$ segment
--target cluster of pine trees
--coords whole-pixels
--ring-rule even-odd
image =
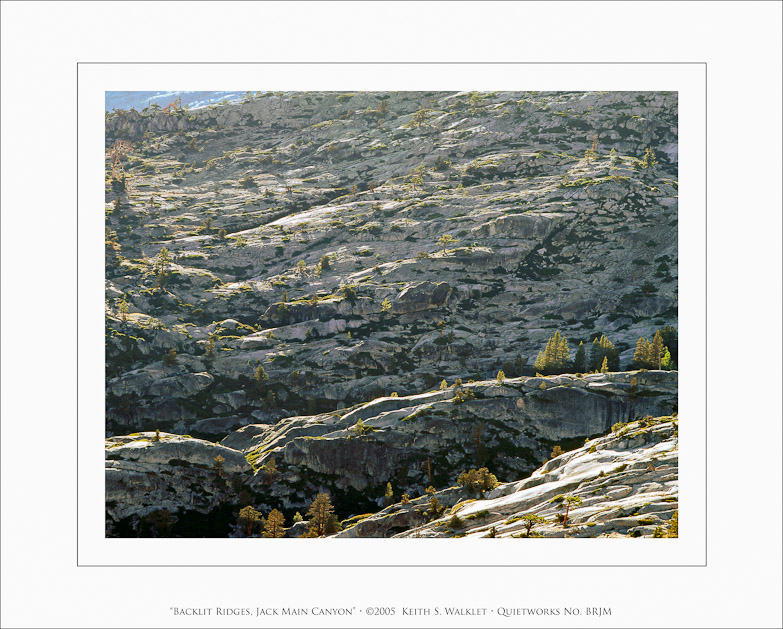
[[[553,337],[549,339],[544,350],[539,352],[534,365],[535,372],[547,375],[563,373],[574,371],[581,372],[599,371],[604,372],[619,370],[619,353],[609,339],[604,335],[595,339],[587,347],[581,340],[575,354],[572,359],[567,339],[557,330]]]
[[[671,370],[676,368],[672,354],[668,346],[664,345],[664,337],[661,330],[657,330],[652,341],[648,341],[646,338],[640,337],[637,343],[633,359],[630,366],[634,368],[657,369]]]
[[[342,527],[335,512],[328,493],[319,493],[311,505],[307,513],[308,520],[307,529],[301,536],[307,538],[328,535],[340,531]],[[263,517],[262,513],[251,506],[246,506],[239,511],[238,522],[242,527],[246,536],[250,537],[256,531],[261,529],[263,537],[270,538],[284,537],[286,531],[284,515],[276,509],[272,510],[267,518]],[[297,512],[293,519],[294,524],[303,520],[302,516]]]
[[[534,367],[537,372],[544,374],[562,373],[568,370],[571,364],[570,355],[570,351],[567,339],[557,330],[552,338],[550,337],[544,350],[540,351],[534,363]]]
[[[544,349],[538,353],[534,366],[535,372],[546,375],[574,372],[582,373],[620,371],[619,352],[605,335],[596,338],[590,343],[580,342],[573,357],[566,337],[557,331],[549,339]],[[628,366],[631,369],[654,369],[675,370],[677,357],[677,330],[670,325],[657,330],[652,341],[642,338],[638,341],[633,359]]]
[[[244,529],[246,536],[250,537],[254,530],[259,528],[263,529],[263,536],[269,538],[278,538],[283,536],[285,528],[285,518],[283,514],[276,509],[272,510],[267,518],[264,518],[262,514],[252,506],[246,506],[240,510],[238,522]]]

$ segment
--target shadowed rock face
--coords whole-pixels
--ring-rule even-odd
[[[219,445],[197,439],[163,433],[157,442],[153,432],[107,439],[107,500],[112,501],[111,515],[115,522],[128,517],[138,518],[158,509],[185,509],[206,513],[233,502],[244,488],[260,507],[306,511],[316,493],[328,490],[342,515],[375,511],[381,505],[387,482],[391,482],[397,495],[421,496],[427,486],[448,487],[466,469],[487,466],[504,482],[527,477],[547,459],[555,443],[568,449],[582,444],[587,437],[608,433],[613,425],[647,416],[661,416],[677,409],[677,372],[652,371],[507,379],[502,384],[484,381],[413,396],[382,398],[339,413],[286,418],[272,424],[250,424],[229,434]],[[447,507],[463,497],[459,491],[438,495]],[[642,430],[628,443],[641,444],[650,432]],[[274,458],[277,472],[271,480],[264,469]],[[219,453],[224,459],[221,477],[217,476],[215,458]],[[455,395],[470,391],[474,397],[455,404]],[[417,515],[397,516],[414,526]],[[548,472],[554,461],[542,468]]]
[[[439,484],[453,482],[462,470],[487,465],[502,479],[522,478],[533,471],[548,455],[554,443],[569,443],[607,432],[614,424],[650,415],[657,416],[677,410],[676,372],[645,372],[635,375],[638,384],[632,394],[625,388],[632,374],[598,374],[580,378],[566,375],[553,378],[526,378],[506,380],[502,386],[484,381],[466,386],[476,397],[455,405],[454,389],[406,398],[387,398],[363,405],[343,415],[329,415],[284,420],[261,435],[242,443],[229,435],[224,442],[243,446],[259,466],[274,457],[281,474],[275,487],[265,490],[290,500],[291,485],[301,489],[303,483],[314,492],[327,474],[336,490],[354,489],[374,497],[390,481],[402,492],[420,494],[431,483],[425,467],[430,459],[430,472]],[[251,485],[263,482],[263,477],[256,476]]]
[[[106,478],[107,534],[115,533],[119,522],[124,519],[130,520],[138,526],[139,519],[155,511],[165,510],[172,515],[183,509],[206,515],[237,496],[231,481],[243,483],[252,471],[250,465],[241,453],[226,447],[185,436],[160,433],[159,438],[153,433],[139,433],[131,436],[115,437],[106,440]],[[219,456],[224,460],[219,462],[214,459]]]
[[[431,282],[422,282],[409,285],[398,294],[391,306],[391,310],[392,314],[408,314],[422,311],[435,309],[444,306],[451,293],[451,288],[447,283],[443,282],[435,284]]]

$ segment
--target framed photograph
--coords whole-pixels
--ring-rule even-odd
[[[2,2],[2,509],[2,627],[780,627],[781,553],[781,299],[781,3],[501,2]]]
[[[105,439],[105,476],[84,492],[80,522],[83,556],[111,556],[113,563],[180,563],[168,549],[147,557],[145,538],[183,538],[186,547],[220,549],[212,558],[200,551],[198,564],[275,564],[458,565],[680,565],[704,563],[704,433],[703,348],[687,342],[681,355],[678,330],[704,330],[704,293],[693,291],[680,307],[680,283],[700,282],[704,272],[705,214],[703,189],[704,66],[694,65],[635,66],[631,82],[623,65],[443,64],[437,66],[352,64],[119,66],[80,65],[81,126],[85,159],[82,193],[102,194],[104,214],[83,216],[82,229],[104,234],[103,248],[83,246],[103,263],[103,293],[90,284],[89,304],[100,305],[103,327],[84,333],[106,357],[81,385],[104,391],[102,421],[80,424],[80,437],[100,429]],[[260,69],[280,90],[162,91],[106,90],[105,76],[135,86],[134,74],[194,73],[207,85],[209,74],[245,86]],[[690,210],[681,221],[680,155],[693,157],[684,200]],[[688,536],[678,536],[681,481],[696,507],[683,517]],[[695,365],[686,375],[689,394],[680,400],[680,365]],[[678,255],[681,238],[692,244],[685,262]],[[593,84],[577,90],[579,79],[588,70]],[[680,426],[680,404],[695,421]],[[347,69],[357,90],[341,89]],[[424,84],[436,69],[440,79],[429,89]],[[562,543],[578,552],[551,554]],[[680,462],[680,446],[693,455]]]

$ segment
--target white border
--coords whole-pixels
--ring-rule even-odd
[[[79,561],[81,565],[609,565],[699,565],[705,563],[705,291],[705,65],[462,65],[303,65],[81,65],[79,69],[79,401]],[[479,540],[320,540],[255,540],[233,539],[184,540],[104,539],[103,447],[103,402],[104,388],[103,271],[104,91],[113,90],[181,89],[186,90],[259,90],[424,90],[534,90],[673,91],[679,93],[679,243],[687,243],[686,254],[679,259],[680,401],[680,538],[675,540],[528,540],[523,547],[517,540],[497,540],[494,544]]]
[[[777,2],[591,2],[243,3],[1,2],[2,160],[2,397],[2,493],[2,599],[0,627],[426,626],[655,627],[781,627],[781,555],[781,464],[781,149],[782,5]],[[76,567],[75,434],[75,175],[76,61],[171,60],[389,60],[704,61],[708,62],[709,148],[709,352],[709,562],[707,568],[379,569],[308,569],[80,568]],[[612,605],[614,615],[595,620],[552,617],[501,619],[422,617],[369,623],[366,618],[230,619],[171,618],[169,605],[258,605],[271,603],[282,605],[560,605],[573,604]]]

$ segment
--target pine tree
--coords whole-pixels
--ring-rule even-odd
[[[556,368],[558,351],[559,351],[560,339],[561,337],[559,331],[556,331],[553,337],[549,338],[544,350],[544,357],[545,369],[551,373]]]
[[[651,363],[652,355],[652,345],[646,338],[640,337],[637,342],[635,351],[632,362],[633,366],[637,368],[648,368]]]
[[[238,518],[239,524],[245,527],[246,535],[250,537],[253,527],[260,521],[260,514],[253,506],[246,506],[240,510],[239,516]]]
[[[563,518],[563,527],[567,526],[569,510],[571,506],[577,507],[582,504],[582,499],[576,496],[568,495],[570,496],[565,496],[564,501],[566,508],[565,514]]]
[[[274,457],[271,457],[268,461],[264,466],[264,472],[270,485],[272,484],[277,473],[277,468],[276,463]]]
[[[610,340],[604,334],[600,337],[593,340],[592,347],[590,354],[590,371],[599,371],[606,357],[609,371],[619,371],[619,354]]]
[[[425,170],[423,164],[418,167],[414,168],[408,176],[407,180],[411,185],[415,191],[418,184],[419,186],[423,185],[423,177]]]
[[[546,366],[544,353],[540,350],[534,363],[534,369],[536,373],[544,373],[546,370]]]
[[[668,347],[664,347],[664,355],[661,361],[661,368],[667,370],[671,370],[675,367]]]
[[[429,517],[432,520],[436,519],[441,516],[445,509],[445,508],[440,502],[437,497],[433,495],[429,501],[429,508],[426,513]]]
[[[660,331],[659,329],[654,335],[650,351],[651,364],[652,368],[660,370],[665,348]]]
[[[392,486],[390,482],[387,482],[386,488],[384,496],[384,501],[387,506],[392,504],[394,501],[394,494]]]
[[[176,350],[172,348],[167,353],[163,355],[163,361],[164,365],[169,366],[174,366],[177,362],[177,354]]]
[[[619,357],[619,353],[611,342],[607,337],[602,335],[601,344],[602,349],[605,353],[608,363],[608,367],[610,371],[619,371],[620,366]]]
[[[527,514],[522,517],[522,522],[527,534],[524,536],[529,538],[531,533],[531,529],[538,524],[542,524],[546,521],[543,517],[533,514]]]
[[[645,151],[644,157],[641,162],[641,167],[645,169],[652,169],[658,162],[655,153],[652,149],[648,147]]]
[[[585,349],[582,341],[580,341],[579,345],[576,352],[574,360],[574,366],[575,370],[580,370],[584,372],[589,371],[589,366],[587,360],[587,353]]]
[[[598,338],[595,338],[592,342],[590,352],[590,356],[589,363],[591,372],[596,371],[599,369],[602,360],[600,346],[600,342]]]
[[[283,514],[275,508],[270,513],[266,521],[265,528],[264,537],[269,538],[279,538],[284,536],[284,526],[285,518]]]
[[[318,537],[322,536],[326,533],[329,517],[335,513],[328,493],[319,493],[311,505],[307,513],[309,519],[308,530],[314,537]]]
[[[263,386],[268,380],[268,376],[265,370],[262,365],[258,365],[255,370],[253,378],[257,383],[259,391],[263,391]]]
[[[440,330],[440,334],[439,338],[443,339],[443,331],[446,325],[446,321],[441,320],[437,322],[436,327]]]
[[[127,315],[129,310],[129,306],[126,295],[123,295],[121,300],[118,303],[118,309],[121,315],[122,321],[127,321]]]
[[[444,255],[446,252],[446,246],[450,244],[460,241],[449,234],[444,234],[437,240],[437,244],[442,245]]]
[[[562,373],[568,370],[571,365],[570,352],[566,338],[556,331],[554,335],[549,339],[543,352],[540,352],[534,364],[536,372],[547,374]]]
[[[427,115],[427,110],[421,109],[413,114],[411,122],[416,123],[417,127],[420,127],[426,119]]]
[[[482,492],[490,490],[500,484],[495,475],[490,472],[485,466],[477,470],[475,468],[463,473],[457,478],[457,483],[461,486],[470,491]]]
[[[325,534],[327,535],[341,531],[343,528],[336,514],[332,513],[327,519],[325,527]]]
[[[213,359],[215,354],[216,342],[214,336],[210,335],[205,345],[205,357],[208,359]]]
[[[608,361],[608,357],[605,356],[602,363],[600,371],[602,373],[607,373],[609,372]]]
[[[561,371],[569,370],[571,362],[570,351],[567,340],[563,335],[557,345],[557,368]]]
[[[159,252],[154,266],[155,270],[159,275],[164,272],[166,268],[171,262],[171,256],[169,251],[165,246]]]
[[[225,458],[219,454],[213,459],[215,462],[215,466],[217,473],[217,477],[222,477],[223,463],[225,462]]]
[[[673,364],[676,364],[678,360],[678,333],[676,328],[672,326],[663,326],[659,331],[661,334],[663,342],[670,352]]]

